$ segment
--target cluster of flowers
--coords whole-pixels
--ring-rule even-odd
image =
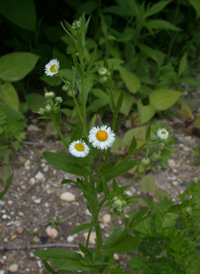
[[[62,102],[62,98],[60,97],[55,97],[55,96],[54,92],[50,91],[51,92],[47,92],[46,91],[45,96],[47,100],[47,104],[45,108],[44,109],[42,108],[39,109],[38,113],[42,115],[50,113],[52,111],[53,113],[57,113],[59,104],[63,103]]]
[[[94,148],[95,148],[102,149],[100,150],[106,149],[112,146],[115,140],[115,135],[111,128],[105,125],[104,125],[100,127],[92,127],[92,128],[89,133],[89,141]],[[76,140],[78,141],[73,141],[69,146],[69,152],[76,157],[82,157],[82,158],[88,155],[90,150],[89,146],[82,140]]]

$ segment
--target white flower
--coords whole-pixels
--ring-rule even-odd
[[[111,129],[112,128],[105,126],[107,125],[104,125],[100,127],[92,127],[92,128],[89,133],[89,140],[91,144],[92,142],[92,146],[102,150],[112,146],[115,140],[115,135]]]
[[[45,65],[45,74],[48,76],[53,76],[53,75],[58,73],[59,67],[59,61],[56,59],[51,60],[50,62]]]
[[[78,141],[73,141],[69,146],[69,152],[76,157],[82,157],[82,158],[86,157],[89,153],[90,148],[89,148],[85,142],[81,140],[76,140]]]
[[[160,129],[157,131],[157,136],[162,139],[167,139],[169,134],[169,132],[164,128]]]

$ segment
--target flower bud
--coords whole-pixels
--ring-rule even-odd
[[[45,92],[45,96],[47,99],[51,99],[55,96],[54,92],[47,92],[46,94]]]
[[[52,109],[50,105],[47,105],[45,108],[45,110],[47,113],[51,111],[51,109]]]
[[[72,97],[74,93],[75,96],[75,92],[71,90],[68,90],[67,95],[68,93],[68,96]]]
[[[61,97],[56,97],[55,100],[57,103],[62,103],[62,101],[63,101]]]
[[[160,159],[161,156],[159,152],[153,152],[152,154],[152,158],[156,160]]]
[[[127,204],[127,203],[123,198],[115,196],[113,199],[112,207],[118,211],[122,211]]]
[[[162,142],[161,141],[158,145],[158,147],[161,151],[162,150],[165,148],[165,144]]]
[[[38,114],[43,115],[45,111],[43,108],[40,108],[38,112]]]
[[[147,157],[146,157],[142,159],[141,162],[142,164],[146,166],[150,163],[150,159]]]
[[[63,85],[62,88],[63,91],[68,91],[69,89],[69,87],[65,85]]]
[[[108,71],[108,69],[104,67],[103,67],[98,70],[98,74],[101,76],[103,76],[107,75]]]
[[[107,82],[108,78],[107,76],[102,76],[104,77],[100,77],[100,82],[103,84]]]
[[[109,78],[111,75],[111,74],[110,70],[108,70],[107,75]]]

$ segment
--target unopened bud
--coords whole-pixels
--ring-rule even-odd
[[[150,164],[150,159],[147,157],[146,157],[142,159],[141,162],[143,165],[148,166],[146,165]]]
[[[47,99],[51,99],[55,96],[54,92],[47,92],[46,94],[45,92],[45,96]]]
[[[56,97],[55,100],[57,103],[62,103],[62,101],[63,101],[61,97]]]
[[[113,198],[113,200],[112,207],[118,211],[122,211],[127,204],[127,202],[122,198],[116,196],[116,197]]]
[[[161,156],[159,152],[153,152],[152,154],[152,158],[156,160],[160,159]]]
[[[65,85],[63,85],[62,88],[63,91],[68,91],[69,89],[69,87]]]
[[[50,112],[52,108],[50,107],[52,106],[48,105],[45,107],[46,112]]]
[[[40,108],[38,112],[38,114],[43,115],[45,111],[43,108]]]
[[[103,84],[107,82],[108,78],[107,76],[102,76],[104,77],[100,77],[100,82]]]
[[[75,92],[71,90],[68,90],[67,94],[69,94],[67,95],[71,97],[76,94],[75,93]]]
[[[107,75],[108,69],[104,67],[103,67],[98,70],[98,74],[101,76],[103,76]]]
[[[158,145],[158,147],[161,151],[162,150],[165,148],[165,144],[162,142],[161,141]]]

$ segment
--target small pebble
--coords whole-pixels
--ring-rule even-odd
[[[26,160],[23,156],[19,156],[18,159],[20,163],[24,164],[26,161]]]
[[[174,181],[171,183],[175,186],[178,185],[178,182]]]
[[[115,252],[113,256],[115,261],[118,261],[119,259],[119,255],[116,253]]]
[[[102,217],[102,221],[104,225],[106,224],[110,224],[111,220],[111,215],[110,214],[106,214]]]
[[[9,200],[11,201],[8,201],[8,206],[12,206],[13,205],[13,201]]]
[[[8,271],[9,269],[9,272],[14,273],[18,271],[18,264],[13,264],[9,267]]]
[[[32,187],[35,183],[35,178],[31,178],[29,181],[29,186],[31,186]]]
[[[42,199],[40,198],[37,199],[36,200],[35,198],[34,203],[39,204],[40,204]]]
[[[68,242],[73,242],[74,238],[73,236],[68,236],[67,239]]]
[[[77,200],[75,199],[75,195],[73,195],[73,194],[69,192],[64,192],[66,193],[62,193],[60,196],[60,200],[70,202]]]
[[[51,228],[51,226],[48,226],[45,231],[46,231],[47,235],[51,238],[52,238],[52,239],[57,237],[58,233],[58,232],[55,228]]]
[[[18,234],[22,234],[23,230],[23,228],[19,227],[16,229],[16,231]]]
[[[91,232],[90,236],[89,243],[90,244],[94,245],[95,244],[96,234],[95,232]],[[88,232],[85,232],[83,235],[85,239],[86,240],[87,240]]]
[[[41,174],[40,170],[35,176],[36,179],[39,180],[39,181],[44,179],[44,176],[42,172]]]
[[[40,240],[39,237],[35,236],[34,235],[33,242],[37,243],[41,241]]]
[[[9,217],[5,214],[3,214],[2,217],[2,219],[7,219]]]
[[[176,163],[174,159],[169,159],[168,162],[168,166],[172,168],[174,168],[176,165]]]
[[[10,239],[11,241],[16,239],[17,237],[17,235],[12,235]]]
[[[36,132],[41,131],[41,129],[34,125],[30,124],[27,128],[27,129],[30,133],[32,131]]]

